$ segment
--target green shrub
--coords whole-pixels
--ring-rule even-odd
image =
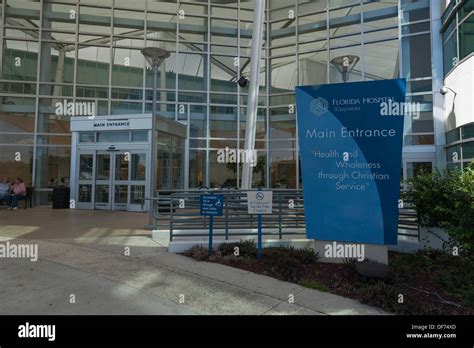
[[[234,253],[235,247],[239,247],[240,243],[221,243],[217,248],[218,251],[224,256],[229,256],[234,255]]]
[[[401,306],[398,302],[398,297],[400,293],[400,290],[394,286],[386,283],[382,281],[376,281],[365,284],[357,290],[357,294],[361,301],[367,304],[379,307],[388,312],[397,313],[402,312]]]
[[[257,256],[257,246],[254,240],[242,240],[239,244],[239,252],[241,257],[252,258],[256,258]]]
[[[307,265],[316,263],[319,257],[318,253],[315,253],[313,249],[297,249],[293,247],[280,246],[278,247],[267,247],[262,250],[262,257],[267,261],[275,261],[281,258],[295,259],[299,263],[303,265]]]
[[[445,175],[441,175],[438,170],[432,173],[424,173],[417,175],[414,179],[410,181],[410,189],[406,196],[414,205],[417,212],[419,222],[422,226],[429,227],[438,227],[443,229],[469,253],[474,252],[474,169],[467,168],[463,171],[458,170],[452,171],[446,171]]]
[[[277,277],[284,280],[294,282],[298,281],[302,267],[302,266],[316,263],[318,259],[318,255],[311,249],[296,249],[293,247],[287,247],[281,246],[279,247],[270,247],[262,249],[262,260],[265,264],[269,265]]]
[[[207,260],[208,258],[208,249],[199,245],[195,245],[183,253],[183,255],[193,258],[199,261]]]
[[[434,272],[434,276],[433,277],[435,282],[440,285],[443,290],[459,299],[465,306],[472,308],[474,307],[474,263],[472,259],[468,258],[458,257],[446,254],[436,260],[441,264]]]
[[[474,307],[474,260],[469,257],[462,257],[456,256],[437,250],[425,250],[412,254],[407,254],[395,253],[391,254],[389,266],[390,268],[390,281],[401,284],[410,282],[414,280],[418,277],[419,273],[430,274],[430,277],[440,291],[436,291],[442,297],[451,297],[455,298],[455,302],[461,303],[470,308]],[[416,284],[415,287],[420,287]]]
[[[223,256],[234,256],[235,249],[237,246],[239,253],[239,257],[246,258],[257,258],[257,246],[253,240],[241,240],[240,242],[232,243],[223,243],[218,246],[217,251]]]
[[[263,261],[270,266],[272,271],[275,275],[279,279],[291,282],[297,282],[299,278],[301,266],[300,262],[294,258],[286,258],[282,257],[280,258],[276,257],[278,258],[266,259],[264,257]]]

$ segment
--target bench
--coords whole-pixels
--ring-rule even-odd
[[[26,189],[26,193],[25,198],[19,200],[19,204],[20,206],[20,202],[24,201],[24,209],[27,209],[28,206],[28,204],[31,209],[33,206],[33,197],[34,187],[27,187]],[[6,208],[8,207],[5,200],[1,200],[0,203],[0,208]]]

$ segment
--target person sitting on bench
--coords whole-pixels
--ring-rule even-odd
[[[26,187],[22,179],[18,177],[15,183],[12,188],[12,194],[7,196],[7,202],[9,206],[9,210],[14,209],[12,210],[17,210],[18,208],[18,201],[21,200],[26,199]]]
[[[11,191],[11,186],[7,178],[3,178],[3,179],[0,183],[0,201],[6,201]]]

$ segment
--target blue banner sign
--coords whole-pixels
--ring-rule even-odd
[[[296,87],[299,141],[307,234],[310,239],[377,244],[397,244],[398,216],[398,203],[400,195],[400,185],[404,116],[405,110],[406,80],[385,80],[367,82]]]
[[[208,194],[210,195],[200,195],[200,216],[222,216],[223,212],[224,196],[220,195]]]

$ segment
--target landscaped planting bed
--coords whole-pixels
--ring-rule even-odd
[[[353,261],[336,264],[318,262],[318,256],[314,254],[313,250],[284,247],[271,247],[262,249],[262,258],[257,261],[257,249],[254,241],[241,241],[240,243],[222,244],[214,250],[212,255],[208,257],[208,249],[196,246],[183,254],[197,260],[217,263],[299,284],[305,287],[328,292],[354,299],[366,304],[378,307],[386,311],[398,314],[426,315],[431,314],[451,314],[470,315],[474,314],[474,263],[472,255],[453,256],[439,251],[425,251],[412,254],[389,252],[389,276],[384,279],[375,279],[364,277],[357,272]],[[238,249],[238,256],[234,255]]]

